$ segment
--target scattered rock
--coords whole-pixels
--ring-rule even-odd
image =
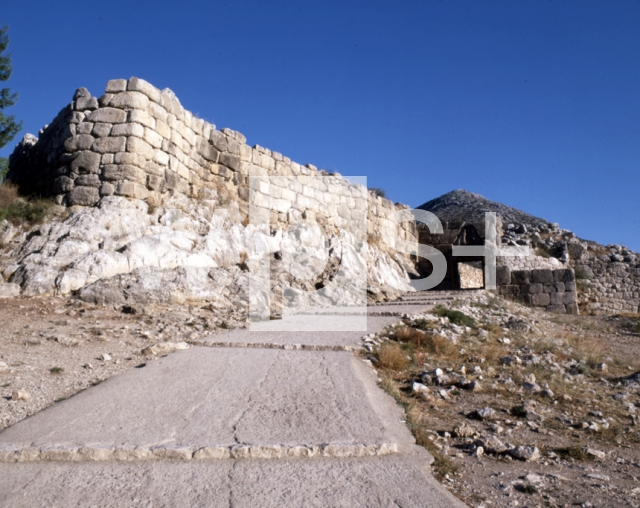
[[[517,446],[509,450],[509,454],[514,458],[524,461],[534,461],[540,458],[540,452],[538,448],[534,446]]]
[[[481,420],[490,420],[496,417],[496,411],[494,410],[490,407],[485,407],[480,409],[479,409],[474,412],[475,416]]]
[[[489,453],[500,454],[505,452],[509,449],[501,440],[494,436],[489,436],[476,441],[476,445],[483,447],[485,451]]]
[[[474,392],[480,392],[482,389],[481,384],[476,380],[475,380],[468,383],[462,385],[462,388],[469,391]]]
[[[10,283],[0,283],[0,299],[5,298],[14,298],[20,295],[21,289],[18,284]]]
[[[610,477],[606,475],[595,473],[592,473],[584,475],[588,478],[609,482],[610,481]]]
[[[461,423],[461,424],[454,428],[453,433],[458,437],[466,438],[473,437],[477,433],[477,429],[470,425],[465,422]]]
[[[15,401],[27,401],[31,399],[31,395],[29,391],[20,389],[19,390],[15,390],[12,394],[11,398]]]
[[[599,459],[603,459],[606,457],[606,453],[602,451],[595,449],[586,447],[584,450],[589,456]]]
[[[4,362],[1,362],[0,360],[0,373],[8,372],[10,370],[8,365]]]
[[[422,383],[414,382],[412,385],[412,393],[426,400],[430,397],[430,391],[428,387]]]
[[[500,358],[500,363],[507,366],[520,365],[522,364],[522,360],[517,356],[513,355],[514,356],[507,356]]]
[[[185,350],[189,348],[189,345],[185,342],[179,342],[175,343],[171,342],[163,342],[147,347],[142,350],[142,354],[147,355],[163,355],[168,354],[177,350]]]
[[[64,346],[71,347],[76,346],[80,343],[80,339],[74,338],[63,336],[57,336],[59,337],[55,337],[55,341]]]

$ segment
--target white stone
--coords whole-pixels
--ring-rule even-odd
[[[19,285],[14,283],[0,283],[0,298],[14,298],[20,296],[21,289]]]
[[[21,389],[20,389],[13,391],[11,398],[12,400],[17,401],[27,401],[31,399],[31,395],[29,391]]]
[[[130,109],[147,110],[149,103],[149,98],[144,94],[134,91],[128,92],[121,92],[114,95],[109,102],[109,106],[122,109]]]
[[[158,89],[146,81],[139,78],[133,77],[128,80],[127,90],[133,91],[137,91],[141,92],[147,96],[148,98],[157,103],[160,103],[162,99],[162,95],[159,89]]]
[[[142,138],[144,135],[144,126],[138,123],[127,122],[127,123],[114,125],[111,131],[111,136],[136,136]]]
[[[126,79],[116,79],[108,81],[105,91],[107,93],[116,93],[126,91],[127,83]]]
[[[139,110],[130,110],[127,115],[124,111],[122,111],[126,116],[129,122],[134,122],[139,123],[147,127],[154,129],[157,121],[146,112]],[[120,111],[119,109],[115,111]]]
[[[147,355],[163,355],[168,354],[177,350],[182,350],[189,349],[189,345],[185,342],[179,342],[175,343],[171,342],[163,342],[147,347],[142,350],[142,354]]]
[[[540,458],[540,452],[538,448],[534,446],[517,446],[509,451],[509,454],[513,457],[519,460],[528,461],[534,461]]]

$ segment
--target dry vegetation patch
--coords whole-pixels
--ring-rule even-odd
[[[515,501],[542,506],[587,506],[640,506],[640,455],[640,379],[632,376],[640,370],[640,341],[628,328],[638,322],[636,315],[621,315],[614,318],[585,316],[559,316],[483,296],[477,301],[456,301],[448,309],[438,308],[430,315],[412,315],[368,341],[374,347],[368,356],[379,370],[382,385],[405,409],[407,422],[418,443],[434,454],[434,474],[461,499],[473,506],[516,506]],[[606,489],[594,486],[594,474],[607,476]],[[530,452],[531,460],[520,460]]]
[[[17,223],[25,222],[31,224],[41,223],[46,219],[51,209],[53,203],[49,200],[35,198],[31,199],[26,199],[19,197],[17,185],[7,182],[2,182],[0,185],[0,224],[3,220],[7,220]]]

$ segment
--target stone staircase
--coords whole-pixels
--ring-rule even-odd
[[[430,290],[432,291],[409,292],[405,293],[394,301],[382,302],[368,306],[369,310],[368,315],[373,316],[399,316],[427,311],[439,305],[445,305],[457,299],[463,298],[484,290]]]

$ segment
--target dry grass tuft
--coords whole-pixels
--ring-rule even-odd
[[[0,185],[0,222],[6,219],[16,223],[25,222],[32,224],[42,223],[49,213],[52,203],[52,201],[41,199],[26,200],[18,196],[18,187],[11,183],[3,181]]]
[[[570,458],[577,461],[586,461],[593,460],[593,457],[585,452],[582,447],[576,446],[572,446],[564,448],[558,448],[553,451],[561,458],[566,460]]]
[[[433,470],[440,481],[445,475],[449,475],[455,473],[459,469],[458,466],[445,456],[441,455],[439,450],[431,439],[429,439],[429,434],[421,427],[417,426],[413,428],[413,433],[417,444],[423,447],[433,455],[434,459],[432,466]]]
[[[403,370],[407,365],[409,360],[399,344],[393,343],[386,343],[379,349],[377,354],[379,362],[378,365],[383,368],[393,370]]]
[[[14,184],[8,182],[0,183],[0,209],[4,209],[9,207],[17,201],[18,197],[18,187]]]

